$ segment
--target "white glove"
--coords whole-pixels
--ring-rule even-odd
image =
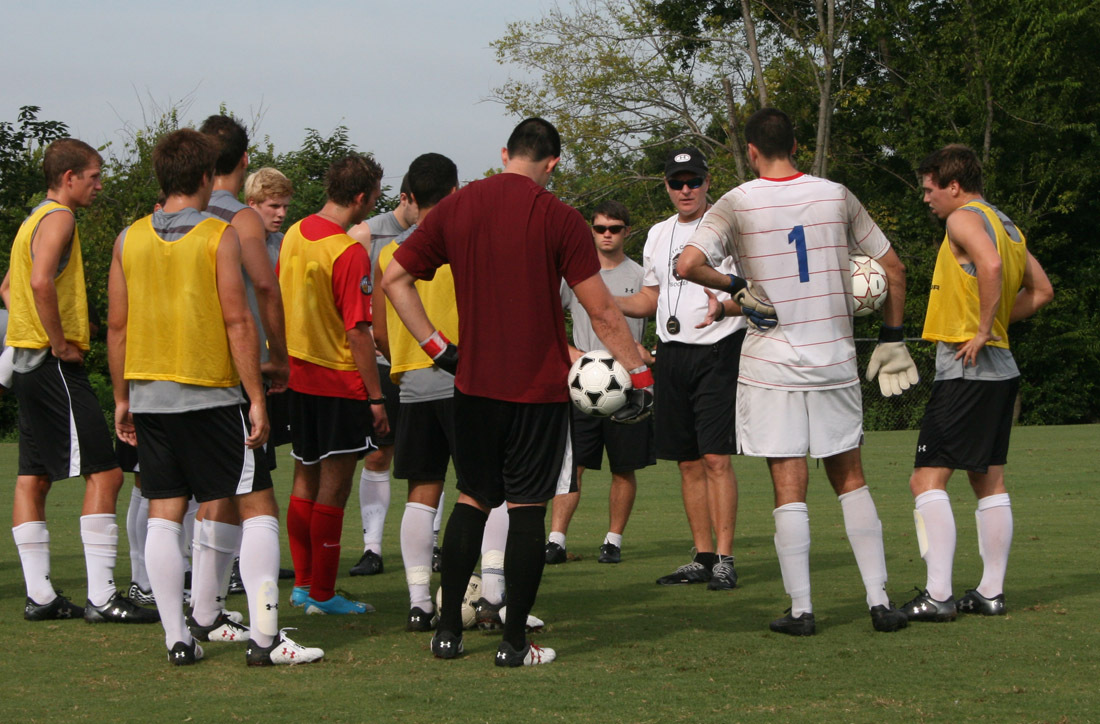
[[[881,342],[876,345],[869,362],[866,374],[867,381],[872,381],[877,374],[882,395],[886,397],[898,395],[919,382],[919,374],[904,342]]]
[[[743,280],[733,275],[728,275],[731,279],[731,290],[733,298],[740,306],[750,325],[758,331],[765,331],[776,326],[778,322],[774,306],[760,299],[757,295],[753,283],[747,280]],[[742,281],[746,285],[738,289]]]

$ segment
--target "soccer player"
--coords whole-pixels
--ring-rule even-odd
[[[579,503],[583,473],[586,468],[600,470],[605,446],[612,478],[609,499],[609,529],[600,548],[599,563],[621,563],[622,538],[636,495],[636,470],[656,463],[652,419],[636,425],[626,426],[572,410],[572,454],[577,465],[576,490],[554,496],[551,518],[551,531],[546,549],[546,563],[555,564],[566,562],[566,536],[570,522]],[[613,295],[628,296],[641,290],[644,272],[642,267],[624,254],[623,247],[630,230],[629,210],[621,203],[608,200],[597,207],[593,215],[592,232],[601,267],[601,277]],[[574,346],[569,349],[573,362],[584,352],[601,348],[585,312],[563,281],[560,292],[563,302],[572,314]],[[646,323],[644,319],[628,319],[628,325],[636,343],[641,343]]]
[[[101,157],[90,145],[75,139],[61,139],[47,146],[43,162],[48,194],[22,224],[12,244],[10,265],[5,284],[5,303],[10,312],[5,343],[14,349],[12,389],[18,402],[20,440],[19,463],[12,514],[14,537],[22,565],[27,595],[23,617],[31,621],[83,617],[88,622],[156,623],[156,611],[137,607],[114,588],[114,571],[117,553],[116,503],[123,479],[100,406],[88,380],[83,361],[91,340],[81,244],[73,212],[91,206],[101,188]],[[50,579],[50,553],[45,508],[52,482],[82,475],[86,482],[80,526],[88,579],[88,599],[83,611],[53,589]]]
[[[696,552],[694,560],[656,581],[662,585],[706,583],[709,590],[731,590],[738,583],[733,550],[737,505],[737,482],[730,456],[735,450],[734,427],[737,368],[746,323],[741,315],[732,315],[702,329],[688,322],[705,317],[709,299],[702,288],[689,283],[674,272],[677,261],[689,237],[696,231],[709,205],[707,197],[710,181],[707,161],[698,149],[690,147],[671,151],[665,163],[665,188],[678,213],[651,228],[643,252],[644,276],[642,286],[634,295],[615,299],[627,317],[644,318],[656,314],[658,339],[656,375],[656,457],[678,462],[684,505]],[[735,265],[727,259],[719,267],[722,272],[736,273]]]
[[[950,621],[959,612],[1002,616],[1006,611],[1003,587],[1013,532],[1013,517],[1004,478],[1014,405],[1019,389],[1019,372],[1009,347],[1008,326],[1032,315],[1053,298],[1053,288],[1040,264],[1027,249],[1024,236],[1012,221],[983,197],[982,165],[973,150],[961,145],[949,145],[928,156],[919,167],[925,201],[936,216],[946,221],[946,233],[936,261],[923,332],[924,339],[936,342],[936,374],[920,431],[910,488],[915,498],[915,519],[920,553],[927,566],[926,588],[902,608],[912,621]],[[952,568],[956,542],[955,523],[946,486],[955,469],[965,470],[977,500],[976,520],[983,571],[981,582],[955,603],[952,588]]]
[[[616,414],[623,420],[636,420],[649,414],[652,377],[639,356],[625,322],[601,278],[591,235],[584,218],[544,189],[560,158],[560,137],[551,123],[532,117],[518,124],[501,154],[505,172],[472,183],[442,200],[395,253],[383,279],[384,292],[415,340],[437,366],[457,372],[454,391],[455,459],[460,495],[448,522],[443,553],[442,608],[430,649],[439,658],[455,658],[463,652],[460,602],[477,559],[489,510],[507,501],[509,521],[504,567],[509,611],[495,661],[499,667],[550,663],[556,653],[526,641],[526,620],[537,593],[545,559],[545,504],[559,490],[568,486],[575,472],[569,449],[570,406],[565,382],[569,361],[558,287],[563,277],[586,309],[602,342],[633,375],[628,406]],[[450,264],[454,278],[462,346],[461,351],[441,334],[427,315],[415,286],[416,279],[431,279],[444,264]]]
[[[291,375],[289,385],[294,483],[286,520],[295,570],[295,587],[290,600],[313,614],[359,614],[374,610],[370,606],[335,593],[344,510],[359,456],[374,448],[371,435],[389,432],[370,328],[372,283],[369,251],[345,233],[347,228],[363,220],[374,207],[380,194],[381,167],[370,156],[350,155],[332,163],[325,177],[326,201],[322,209],[292,226],[284,237],[279,259],[279,279],[286,305]]]
[[[390,378],[389,361],[381,354],[376,358],[390,429],[386,435],[376,435],[372,442],[378,447],[365,455],[359,483],[359,497],[364,543],[364,551],[358,562],[349,571],[352,576],[381,574],[384,569],[382,554],[382,536],[391,496],[390,483],[390,466],[393,459],[396,428],[399,423],[400,395],[399,388]],[[398,208],[372,217],[350,229],[348,234],[369,249],[372,269],[377,270],[380,251],[398,236],[405,235],[416,222],[418,212],[416,203],[411,196],[407,174],[401,181]]]
[[[775,489],[775,543],[785,589],[792,599],[790,612],[769,624],[772,631],[793,635],[815,634],[809,571],[810,528],[807,504],[808,470],[806,455],[823,460],[827,476],[840,501],[847,535],[866,589],[866,599],[875,631],[894,631],[907,626],[906,617],[892,606],[885,591],[887,576],[880,520],[863,475],[859,448],[862,441],[862,405],[853,335],[848,256],[859,253],[878,259],[886,272],[889,288],[880,338],[867,374],[896,377],[902,389],[916,383],[916,370],[903,342],[905,267],[857,199],[842,185],[800,173],[794,165],[795,135],[789,118],[779,109],[767,108],[752,114],[745,127],[750,165],[759,178],[732,189],[716,203],[688,242],[675,268],[681,277],[740,296],[741,305],[773,308],[779,324],[749,332],[745,340],[738,379],[737,438],[740,453],[766,458]],[[741,311],[733,299],[719,305],[714,297],[706,321]],[[732,254],[745,278],[720,272],[719,264]]]
[[[259,362],[258,338],[246,299],[237,234],[230,224],[202,212],[213,190],[215,161],[220,150],[215,139],[187,128],[163,136],[153,151],[154,170],[166,198],[165,207],[125,228],[116,240],[110,269],[108,351],[114,390],[116,432],[121,440],[137,445],[144,496],[150,500],[145,556],[149,577],[163,625],[169,661],[175,665],[192,665],[204,656],[182,613],[184,564],[180,551],[183,518],[192,495],[200,504],[227,498],[242,522],[241,571],[248,598],[250,625],[246,661],[251,666],[304,663],[321,659],[321,649],[301,647],[281,633],[278,626],[279,523],[269,470],[257,451],[266,441],[268,428]],[[227,618],[220,610],[215,626],[225,626]]]

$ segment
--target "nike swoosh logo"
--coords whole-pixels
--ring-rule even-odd
[[[332,544],[328,543],[324,543],[321,545],[325,548],[336,548],[340,547],[340,543]]]

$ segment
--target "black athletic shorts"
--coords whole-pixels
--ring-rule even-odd
[[[28,373],[13,373],[12,388],[18,403],[19,454],[18,475],[44,476],[53,481],[114,469],[119,467],[103,411],[88,380],[83,364],[63,362],[50,354],[43,363]]]
[[[136,447],[129,445],[116,437],[115,441],[115,451],[118,463],[124,473],[140,473],[140,467]]]
[[[390,366],[384,365],[379,365],[381,390],[385,398],[384,405],[390,428],[389,432],[384,436],[375,436],[371,439],[376,446],[394,446],[401,408],[399,386],[394,384],[389,375]]]
[[[133,417],[139,442],[137,449],[142,478],[142,496],[151,499],[193,497],[200,503],[272,488],[272,480],[263,455],[246,447],[245,443],[250,427],[247,407],[232,405],[178,413],[135,413]]]
[[[1020,381],[1017,377],[1008,380],[986,381],[958,379],[935,381],[923,418],[918,440],[914,467],[939,467],[983,473],[991,466],[1004,465],[1007,461],[1013,411]]]
[[[572,444],[575,466],[593,470],[601,470],[605,447],[610,471],[617,474],[626,473],[656,464],[653,418],[636,424],[620,424],[607,419],[587,415],[573,408]]]
[[[505,501],[515,503],[544,503],[559,493],[568,492],[570,485],[575,484],[575,472],[570,441],[571,403],[519,403],[465,395],[456,389],[454,399],[455,441],[455,465],[458,478],[458,489],[491,508],[496,507]]]
[[[277,459],[276,444],[272,442],[276,434],[277,424],[273,417],[272,400],[285,396],[285,393],[276,395],[265,395],[265,407],[267,411],[269,423],[269,436],[265,445],[255,451],[262,464],[266,466],[268,470],[275,470],[277,466]],[[245,400],[244,410],[247,417],[250,400],[242,384],[241,392]]]
[[[272,448],[291,443],[289,400],[288,390],[284,392],[267,396],[266,401],[271,433],[270,431],[268,446]]]
[[[290,398],[290,410],[292,441],[292,455],[304,464],[311,465],[330,455],[341,454],[356,454],[361,458],[367,452],[376,448],[371,439],[373,420],[370,408],[366,400],[319,396],[288,390]]]
[[[732,454],[736,452],[735,433],[736,393],[740,353],[745,331],[741,330],[712,345],[692,345],[680,343],[659,343],[655,371],[655,416],[657,457],[668,460],[681,461],[697,460],[706,454]]]
[[[401,404],[401,415],[397,424],[396,442],[393,461],[394,477],[411,481],[441,481],[445,479],[454,448],[454,403],[452,398],[431,401]]]

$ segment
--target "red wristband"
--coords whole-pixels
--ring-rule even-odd
[[[441,333],[436,329],[430,337],[423,341],[419,342],[420,346],[427,355],[433,360],[445,351],[450,341]]]
[[[646,366],[642,371],[630,374],[632,386],[636,389],[640,389],[654,386],[654,379],[651,370]]]

